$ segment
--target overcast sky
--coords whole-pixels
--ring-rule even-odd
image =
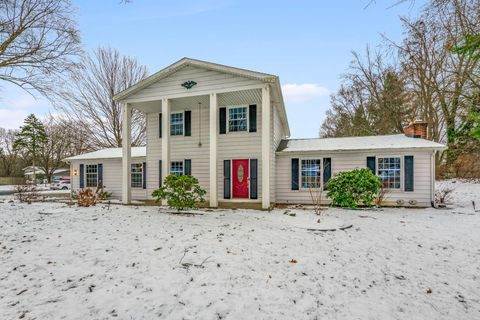
[[[348,68],[352,50],[363,51],[368,43],[374,47],[380,42],[382,33],[394,40],[402,39],[400,15],[416,15],[420,5],[418,0],[413,8],[407,3],[387,9],[395,0],[379,0],[366,8],[369,0],[308,1],[294,0],[259,1],[233,0],[190,0],[176,1],[134,0],[130,3],[122,4],[117,0],[88,1],[75,0],[74,4],[85,50],[90,51],[98,46],[108,46],[119,49],[122,54],[134,56],[153,73],[184,57],[189,57],[279,75],[281,82],[293,138],[316,137],[329,105],[329,95],[339,87],[340,75]],[[34,113],[40,117],[54,111],[46,99],[36,98],[6,83],[0,83],[0,127],[17,128],[27,114]]]

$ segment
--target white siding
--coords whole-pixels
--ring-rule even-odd
[[[253,202],[260,202],[262,195],[262,172],[261,157],[262,153],[261,148],[261,141],[262,119],[261,104],[255,101],[252,101],[247,104],[257,104],[257,128],[256,132],[228,132],[225,134],[218,134],[217,147],[217,182],[218,188],[217,192],[219,202],[230,201],[223,198],[223,189],[224,185],[223,178],[223,160],[240,159],[258,159],[258,169],[257,173],[258,181],[257,189],[258,193],[258,199],[250,200]],[[228,121],[228,110],[227,112],[227,123]]]
[[[77,170],[80,175],[80,170],[79,168],[80,164],[88,165],[89,164],[103,164],[103,180],[104,190],[112,193],[112,199],[121,199],[122,184],[121,183],[122,178],[121,173],[121,165],[122,167],[121,159],[99,159],[97,160],[87,160],[81,161],[77,160],[72,162],[71,166],[73,170]],[[132,188],[132,199],[141,200],[146,199],[148,190],[140,188]],[[80,187],[80,176],[72,176],[72,189],[78,191]],[[146,160],[142,158],[132,158],[132,163],[141,163]],[[148,172],[148,164],[147,166],[147,174]]]
[[[238,87],[261,85],[261,81],[219,72],[190,66],[186,66],[166,78],[162,79],[128,98],[128,100],[157,100],[162,98],[172,98],[190,95],[207,95],[213,92]],[[190,80],[198,83],[187,92],[180,84]]]
[[[271,130],[271,157],[270,164],[271,162],[270,169],[271,170],[270,177],[270,196],[271,202],[276,202],[276,158],[275,153],[281,141],[281,140],[285,138],[285,133],[286,131],[281,121],[279,112],[277,108],[279,106],[273,106],[271,113],[271,119],[272,123]]]
[[[292,154],[277,154],[276,183],[276,201],[279,203],[311,203],[310,195],[308,190],[291,190],[291,158],[319,158],[328,157],[332,159],[332,176],[341,171],[351,170],[357,168],[366,168],[366,156],[388,157],[391,156],[401,156],[401,190],[390,190],[386,195],[386,204],[391,205],[395,205],[398,199],[403,199],[407,206],[410,199],[418,202],[417,206],[430,206],[431,196],[431,151],[419,151],[413,152],[403,151],[401,152],[376,152],[378,153],[366,152],[324,153]],[[414,155],[414,192],[403,192],[404,182],[404,170],[403,155]],[[326,193],[324,191],[323,197],[327,203]]]

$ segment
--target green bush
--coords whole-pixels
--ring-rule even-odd
[[[346,207],[355,208],[359,206],[372,206],[381,185],[380,179],[372,173],[370,169],[366,168],[361,169],[355,169],[351,171],[346,171],[338,173],[331,179],[327,182],[328,196],[332,201],[332,205],[336,205],[342,207]]]
[[[174,208],[179,211],[196,207],[200,203],[206,200],[202,197],[207,193],[199,185],[198,179],[189,175],[175,175],[171,174],[165,178],[163,186],[153,192],[152,195],[158,203],[161,200],[166,199],[169,207]]]

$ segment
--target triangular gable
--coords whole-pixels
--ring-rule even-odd
[[[115,95],[114,100],[118,101],[123,100],[135,94],[144,89],[145,89],[158,82],[173,75],[183,69],[191,67],[213,71],[254,80],[270,83],[274,83],[278,81],[278,77],[274,75],[248,70],[223,65],[189,58],[184,58],[163,69],[125,90]]]

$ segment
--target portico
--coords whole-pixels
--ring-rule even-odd
[[[115,96],[115,99],[123,103],[123,121],[122,198],[123,204],[130,204],[132,198],[131,177],[131,113],[134,108],[145,113],[147,118],[147,153],[145,167],[147,179],[147,189],[149,193],[159,187],[162,180],[175,168],[183,173],[195,176],[207,193],[206,199],[211,207],[215,207],[224,202],[246,202],[257,203],[266,210],[271,204],[271,190],[272,160],[274,149],[272,145],[272,104],[276,103],[272,93],[272,86],[277,85],[277,78],[263,74],[188,59],[176,67],[173,65],[146,79],[137,85]],[[232,164],[237,160],[245,160],[233,173]],[[233,192],[239,188],[244,188],[244,193]]]

